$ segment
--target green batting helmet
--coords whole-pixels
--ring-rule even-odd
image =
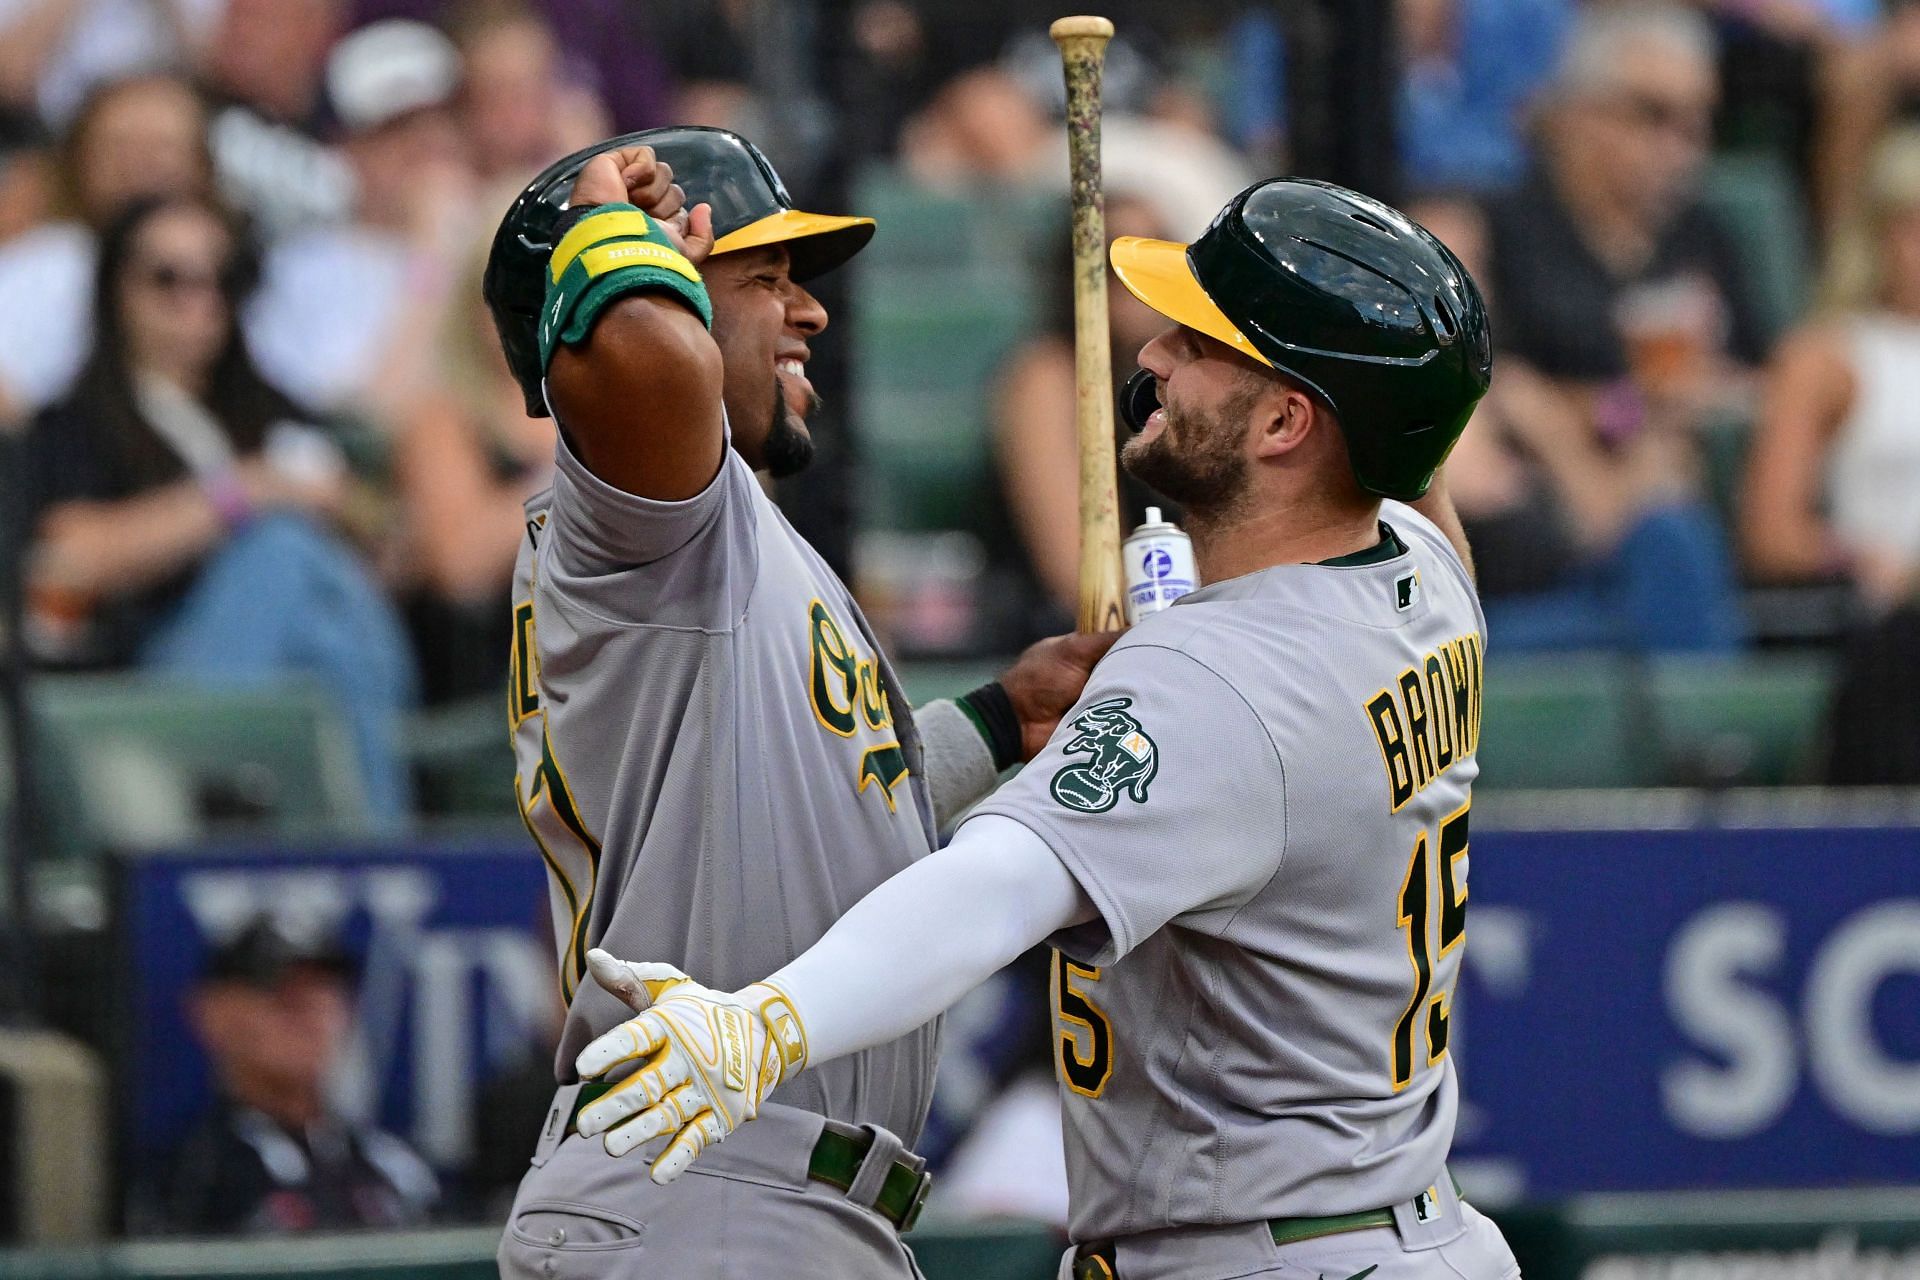
[[[1429,233],[1392,207],[1358,193],[1319,181],[1281,177],[1257,184],[1236,196],[1192,245],[1132,237],[1116,239],[1110,254],[1115,272],[1128,289],[1156,311],[1293,378],[1334,409],[1342,429],[1354,474],[1363,489],[1386,498],[1413,499],[1424,494],[1490,383],[1491,331],[1480,292],[1457,257]]]
[[[871,218],[813,214],[796,209],[777,172],[755,146],[736,133],[716,128],[684,126],[629,133],[582,149],[554,163],[536,177],[515,200],[498,226],[486,268],[483,291],[512,373],[522,389],[528,414],[546,417],[537,331],[555,225],[566,208],[576,177],[591,158],[606,151],[645,144],[670,166],[691,207],[702,202],[712,205],[716,255],[773,244],[785,244],[789,249],[792,279],[804,281],[840,265],[864,247],[875,231]]]

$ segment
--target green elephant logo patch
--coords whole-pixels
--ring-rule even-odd
[[[1051,795],[1065,807],[1087,813],[1103,813],[1113,808],[1123,794],[1137,803],[1144,803],[1158,767],[1157,746],[1138,721],[1124,710],[1131,705],[1131,698],[1119,697],[1094,704],[1073,721],[1074,736],[1063,746],[1066,753],[1089,752],[1092,758],[1075,762],[1057,772],[1051,782]]]

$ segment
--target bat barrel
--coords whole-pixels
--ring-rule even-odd
[[[1115,28],[1104,16],[1071,16],[1054,21],[1049,32],[1060,48],[1066,85],[1072,236],[1076,387],[1076,433],[1080,463],[1079,496],[1081,539],[1078,624],[1081,631],[1115,630],[1124,624],[1113,420],[1113,393],[1107,308],[1105,235],[1100,165],[1101,74],[1106,45]]]

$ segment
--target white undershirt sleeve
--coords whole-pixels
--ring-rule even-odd
[[[1075,879],[1046,843],[1027,826],[1006,817],[980,816],[965,822],[949,845],[889,879],[856,904],[815,945],[776,974],[772,980],[788,994],[808,1037],[808,1062],[815,1064],[899,1038],[934,1018],[1010,961],[1058,930],[1095,919],[1095,908]]]

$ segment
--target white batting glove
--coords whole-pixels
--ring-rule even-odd
[[[595,948],[586,957],[594,979],[640,1014],[591,1042],[576,1058],[576,1071],[583,1080],[594,1078],[623,1063],[643,1058],[643,1065],[578,1114],[575,1128],[585,1138],[604,1133],[607,1153],[617,1157],[669,1132],[676,1135],[650,1167],[652,1180],[663,1185],[675,1180],[708,1146],[718,1143],[750,1119],[779,1082],[803,1069],[808,1052],[804,1030],[785,993],[764,982],[732,994],[704,987],[671,965],[622,961]]]

